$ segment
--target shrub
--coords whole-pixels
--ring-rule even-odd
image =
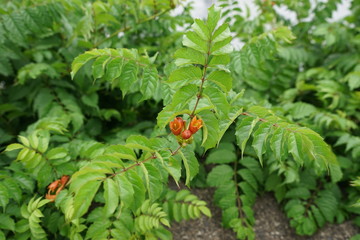
[[[171,239],[170,222],[198,218],[202,215],[212,216],[205,203],[187,190],[173,191],[167,186],[171,177],[177,185],[181,180],[188,186],[215,187],[214,201],[222,210],[223,226],[232,228],[240,239],[254,239],[254,218],[252,208],[258,194],[264,191],[274,192],[298,234],[310,235],[327,222],[340,222],[359,210],[352,205],[360,194],[347,183],[358,175],[357,98],[358,43],[355,28],[344,23],[328,23],[326,19],[336,7],[331,1],[324,9],[321,2],[316,7],[315,30],[306,35],[302,31],[310,29],[311,24],[301,21],[310,6],[283,2],[291,9],[297,12],[300,19],[298,25],[289,25],[275,10],[268,0],[257,4],[263,13],[254,21],[239,17],[235,2],[219,1],[225,11],[223,15],[218,7],[210,6],[207,20],[191,19],[187,6],[181,15],[175,17],[168,13],[180,3],[173,1],[43,1],[27,1],[3,2],[0,26],[0,73],[3,77],[0,98],[2,159],[0,177],[0,239]],[[246,45],[239,51],[234,51],[231,44],[233,31]],[[275,24],[271,31],[263,31],[268,21]],[[210,164],[210,173],[205,172],[205,164]],[[337,34],[332,31],[335,26],[341,29]],[[342,40],[345,32],[349,42]],[[357,21],[349,16],[348,23]],[[235,17],[226,21],[230,13]]]

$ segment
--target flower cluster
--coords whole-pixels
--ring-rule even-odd
[[[45,197],[49,200],[51,201],[55,201],[56,197],[59,193],[65,186],[67,182],[68,182],[70,177],[66,175],[65,175],[60,178],[61,179],[56,180],[50,184],[49,183],[48,190],[48,191]]]
[[[203,125],[203,123],[201,119],[197,119],[196,115],[191,120],[190,124],[189,125],[187,129],[186,126],[186,121],[184,121],[181,117],[177,117],[172,121],[170,123],[170,129],[174,135],[176,135],[178,140],[180,144],[189,143],[193,142],[192,141],[192,135],[196,133]]]

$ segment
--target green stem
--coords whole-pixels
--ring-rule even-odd
[[[206,55],[205,62],[203,70],[203,73],[201,79],[201,83],[198,94],[197,95],[197,99],[194,107],[190,115],[191,120],[195,115],[195,112],[199,103],[200,100],[202,96],[203,88],[204,83],[206,79],[206,72],[208,67],[208,63],[210,56],[210,50],[212,41],[211,38],[208,42],[208,50]]]

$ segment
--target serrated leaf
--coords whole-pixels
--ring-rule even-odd
[[[107,81],[112,82],[121,75],[122,71],[122,68],[124,60],[122,58],[119,57],[111,59],[107,65],[105,74],[104,79]]]
[[[219,121],[216,117],[215,114],[208,110],[206,110],[199,113],[199,114],[203,122],[203,138],[202,145],[205,149],[205,151],[211,148],[215,147],[218,142],[219,138],[219,131],[220,133],[219,126]]]
[[[9,198],[10,198],[8,190],[1,181],[0,183],[0,205],[5,209],[7,205],[9,202]]]
[[[149,139],[144,136],[138,135],[131,135],[131,136],[127,138],[126,143],[126,147],[135,148],[141,149],[149,152],[153,151],[152,146],[152,145]]]
[[[88,210],[91,204],[93,199],[99,188],[101,184],[101,181],[90,181],[83,184],[81,189],[77,191],[77,192],[74,197],[74,213],[72,218],[74,219],[79,218],[85,214]]]
[[[243,119],[239,123],[236,129],[236,133],[235,134],[237,139],[237,143],[241,150],[243,156],[243,154],[245,150],[246,144],[251,135],[252,132],[255,126],[259,120],[256,118],[252,118],[248,117]]]
[[[134,152],[131,148],[121,145],[112,145],[105,149],[106,153],[119,157],[123,159],[128,159],[133,161],[137,161],[137,158]]]
[[[208,185],[214,187],[218,187],[220,186],[224,183],[232,179],[233,177],[234,171],[230,166],[226,165],[221,165],[214,167],[208,175],[207,178],[207,184],[210,184]]]
[[[12,178],[7,178],[1,183],[8,189],[9,197],[9,198],[13,198],[18,203],[20,203],[22,198],[22,192],[17,182],[17,181]]]
[[[226,118],[227,118],[230,108],[230,104],[229,104],[225,95],[225,94],[218,89],[213,87],[206,87],[203,91],[204,96],[212,103],[215,108],[216,112],[220,117],[221,119]]]
[[[132,205],[132,209],[135,210],[139,208],[144,201],[145,199],[145,195],[146,189],[144,185],[143,181],[135,171],[130,171],[132,170],[126,172],[126,173],[128,180],[132,185],[134,193],[134,199]]]
[[[166,124],[170,122],[172,120],[178,115],[182,113],[188,113],[192,112],[188,109],[184,109],[192,99],[195,99],[198,90],[197,86],[191,84],[181,88],[174,94],[172,102],[168,105],[159,113],[157,118],[158,122],[159,123],[157,123],[160,128],[164,128]]]
[[[208,164],[211,163],[215,163],[220,164],[229,163],[233,162],[237,160],[237,156],[236,156],[235,152],[227,149],[223,149],[219,148],[220,149],[212,150],[212,151],[208,156],[206,160],[207,165]]]
[[[272,124],[266,122],[259,125],[258,129],[254,132],[253,137],[252,147],[253,147],[259,159],[261,165],[263,165],[262,155],[263,155],[266,149],[266,147],[264,150],[264,145],[266,144],[266,140],[268,136],[272,126]]]
[[[197,64],[204,65],[205,63],[205,57],[204,53],[202,53],[191,48],[181,48],[177,50],[174,55],[175,60],[175,64],[178,66],[181,66],[187,64]]]
[[[161,176],[159,170],[149,163],[145,163],[144,165],[146,168],[148,173],[149,187],[149,197],[151,200],[155,200],[159,198],[163,189],[163,185],[161,181]]]
[[[238,172],[238,173],[241,177],[243,180],[244,181],[245,181],[250,184],[252,188],[253,186],[254,191],[256,191],[258,190],[258,186],[257,182],[255,178],[251,172],[250,170],[246,169],[240,169]]]
[[[89,61],[97,57],[97,52],[95,51],[88,51],[76,57],[72,63],[71,69],[72,69],[71,73],[71,77],[74,78],[75,74],[77,73],[79,69]]]
[[[105,202],[104,211],[106,216],[108,217],[112,215],[118,206],[119,202],[119,195],[120,197],[119,190],[119,185],[113,179],[109,178],[107,178],[104,182],[104,196]]]
[[[194,32],[187,32],[184,36],[182,41],[183,45],[198,51],[202,53],[207,53],[208,51],[208,45],[207,41],[203,40],[199,35]]]
[[[115,178],[116,181],[119,188],[119,192],[121,204],[127,207],[131,206],[134,200],[134,191],[133,186],[125,174],[118,174]]]
[[[52,149],[46,153],[46,157],[51,160],[52,159],[56,159],[63,158],[67,156],[67,151],[66,149],[61,147],[57,147]]]
[[[216,70],[216,71],[211,72],[207,77],[206,80],[213,82],[217,85],[225,92],[227,92],[232,89],[232,78],[229,72]]]
[[[231,37],[231,34],[228,23],[225,23],[218,27],[214,33],[212,38],[213,38],[212,42],[214,42],[214,43],[222,41],[228,38],[229,37]]]
[[[123,66],[121,74],[119,78],[119,86],[123,94],[123,98],[131,88],[133,85],[137,80],[138,67],[136,63],[133,61],[129,61]]]
[[[14,232],[15,230],[15,223],[14,221],[9,215],[5,214],[0,214],[0,229],[10,230]]]
[[[180,155],[182,159],[185,168],[186,174],[186,179],[185,183],[188,187],[189,185],[191,180],[196,176],[199,171],[199,165],[196,157],[193,151],[185,149],[181,150],[179,150]]]
[[[143,75],[142,84],[141,82],[140,90],[143,95],[142,100],[144,100],[148,99],[153,96],[158,84],[158,76],[157,69],[154,67],[146,67],[144,70]]]
[[[220,8],[216,7],[214,6],[216,5],[212,5],[208,10],[207,26],[208,26],[210,33],[212,33],[215,29],[217,25],[221,15]]]
[[[171,73],[169,77],[168,82],[173,83],[177,82],[181,82],[181,86],[186,85],[186,84],[196,80],[201,80],[202,74],[202,72],[200,68],[199,67],[191,66],[187,66],[185,67],[184,67],[177,69]]]
[[[303,187],[297,187],[289,190],[288,191],[285,196],[285,198],[300,198],[305,200],[309,198],[311,194],[309,190],[307,188]]]
[[[107,64],[111,58],[110,56],[105,55],[97,58],[94,62],[92,66],[92,73],[93,77],[95,80],[104,76],[105,72],[105,68]]]
[[[20,144],[16,143],[12,144],[11,144],[6,147],[5,151],[11,151],[24,148],[24,146]]]
[[[208,28],[203,21],[199,19],[195,19],[194,22],[191,27],[203,40],[208,41],[210,38],[210,33]]]
[[[283,153],[282,150],[284,150],[284,143],[285,145],[284,138],[285,131],[283,128],[279,127],[273,132],[270,142],[270,146],[275,155],[275,158],[278,160],[282,160]]]

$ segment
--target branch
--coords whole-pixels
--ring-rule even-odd
[[[141,161],[129,166],[129,167],[124,168],[118,172],[112,174],[105,178],[105,179],[110,178],[125,172],[129,170],[146,162],[150,160],[155,159],[157,158],[154,152],[153,154],[152,152],[151,156]],[[171,156],[173,156],[177,154],[180,149],[181,149],[182,145],[180,145],[173,151],[171,151]]]

